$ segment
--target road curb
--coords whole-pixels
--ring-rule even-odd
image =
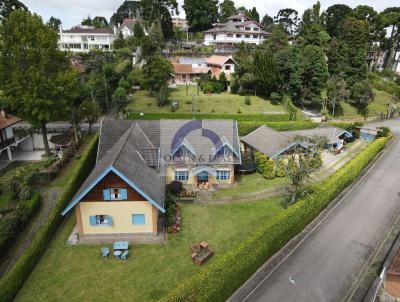
[[[246,301],[251,294],[255,291],[262,282],[266,279],[297,249],[330,215],[337,207],[341,205],[344,199],[357,188],[360,183],[371,170],[380,160],[383,156],[393,145],[398,138],[395,134],[385,147],[366,167],[357,179],[345,189],[333,200],[329,204],[320,214],[297,235],[288,242],[275,254],[262,265],[242,286],[238,288],[232,296],[225,301],[230,302],[239,302]]]

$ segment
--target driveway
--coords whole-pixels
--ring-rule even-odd
[[[276,269],[273,273],[261,282],[251,294],[247,297],[246,301],[269,301],[302,302],[341,301],[346,295],[353,283],[357,280],[357,276],[390,229],[391,225],[400,213],[400,139],[396,139],[386,152],[363,177],[343,199],[322,224],[309,235]],[[400,133],[400,122],[398,120],[385,123]]]

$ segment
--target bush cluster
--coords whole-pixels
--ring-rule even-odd
[[[280,249],[292,238],[300,232],[308,224],[336,197],[348,186],[358,178],[364,169],[384,147],[389,138],[379,138],[369,145],[352,160],[324,181],[314,184],[312,192],[287,209],[276,216],[272,219],[265,222],[260,226],[244,241],[235,246],[232,250],[221,256],[194,276],[183,283],[160,300],[164,302],[216,301],[224,301],[242,284],[269,258]]]
[[[12,301],[25,281],[40,259],[40,258],[63,220],[61,213],[71,200],[78,189],[90,172],[95,164],[98,139],[98,133],[92,140],[80,159],[74,172],[70,179],[66,185],[64,191],[57,201],[53,210],[47,219],[46,223],[41,227],[26,252],[17,262],[14,266],[0,281],[0,296],[2,301]]]
[[[16,236],[23,228],[25,224],[29,219],[36,211],[39,207],[40,203],[40,195],[37,191],[33,193],[28,193],[32,196],[23,202],[18,202],[15,209],[3,209],[2,214],[0,217],[0,250],[4,251],[8,248],[12,241]]]

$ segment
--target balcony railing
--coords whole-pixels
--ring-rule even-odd
[[[15,137],[13,137],[6,140],[7,141],[0,142],[0,150],[4,149],[11,145],[15,143],[16,139],[15,141]]]

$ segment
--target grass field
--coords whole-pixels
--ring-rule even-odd
[[[265,179],[261,174],[257,173],[242,175],[235,175],[235,183],[233,187],[219,190],[213,194],[213,198],[218,198],[222,197],[239,195],[247,193],[255,192],[267,189],[276,186],[283,185],[287,183],[287,178],[276,178],[269,180]]]
[[[387,104],[388,105],[391,101],[392,95],[383,91],[378,90],[374,89],[375,97],[373,102],[368,105],[368,116],[371,117],[375,116],[379,113],[384,112],[385,114],[388,108]],[[342,103],[342,111],[338,113],[335,117],[344,118],[362,118],[363,116],[358,112],[356,108],[347,103]]]
[[[195,94],[194,100],[196,113],[209,114],[263,114],[286,113],[286,110],[280,105],[274,105],[269,101],[257,96],[251,96],[251,105],[246,105],[244,96],[233,94],[227,92],[219,94],[205,94],[200,91],[197,97],[197,86],[188,86],[188,95],[186,95],[186,86],[178,86],[177,90],[172,88],[170,97],[171,101],[179,101],[179,107],[176,113],[192,113],[192,94]],[[133,96],[133,100],[127,105],[127,110],[133,112],[141,112],[148,113],[161,112],[166,113],[171,112],[171,106],[158,107],[156,99],[150,95],[147,91],[138,91]]]
[[[111,258],[104,260],[100,257],[100,246],[69,246],[65,243],[75,224],[75,216],[70,216],[45,253],[42,259],[32,273],[19,293],[15,301],[127,301],[155,301],[174,288],[184,280],[202,269],[190,261],[190,245],[205,240],[209,242],[211,248],[215,250],[215,255],[210,262],[215,260],[253,232],[259,223],[272,218],[283,210],[280,204],[281,198],[266,200],[218,205],[182,205],[182,231],[177,235],[170,235],[165,245],[142,245],[130,247],[130,255],[128,261],[124,262]]]

